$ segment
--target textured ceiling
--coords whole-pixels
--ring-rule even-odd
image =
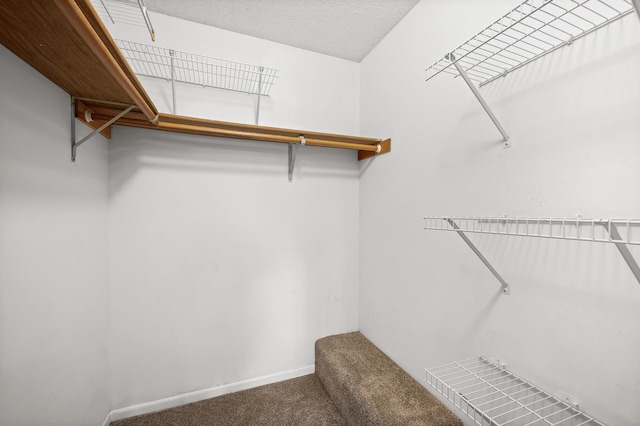
[[[146,0],[147,8],[152,11],[216,27],[358,62],[366,56],[384,37],[413,7],[420,0]]]

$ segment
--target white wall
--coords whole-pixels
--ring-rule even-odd
[[[98,136],[79,148],[77,163],[70,162],[69,96],[0,45],[0,425],[78,425],[101,424],[109,410],[109,381],[107,357],[108,317],[107,205],[108,188],[107,148],[103,138]],[[88,132],[78,123],[78,132],[81,137]]]
[[[327,335],[358,330],[358,308],[359,170],[354,151],[300,147],[293,183],[287,181],[287,145],[207,138],[116,127],[110,145],[110,211],[112,408],[116,409],[185,393],[295,370],[311,372],[314,362],[314,340]],[[279,68],[283,72],[269,99],[264,100],[261,124],[352,134],[358,134],[359,108],[358,64],[154,14],[158,44],[171,41],[171,48]],[[252,122],[254,101],[248,96],[216,90],[180,86],[179,113],[218,119]],[[145,80],[149,93],[160,109],[171,110],[163,100],[170,96],[167,83],[155,84]],[[182,95],[191,88],[191,96]]]
[[[583,409],[608,424],[633,425],[640,417],[637,397],[640,392],[640,286],[613,245],[481,235],[469,236],[513,288],[510,296],[499,295],[499,284],[456,234],[422,230],[424,215],[477,215],[619,217],[640,217],[640,82],[640,26],[635,13],[480,90],[512,138],[513,148],[502,149],[500,135],[462,80],[441,75],[425,83],[425,68],[516,5],[515,1],[431,1],[422,1],[361,63],[361,132],[392,136],[393,152],[361,167],[360,329],[420,382],[424,380],[424,368],[477,355],[501,356],[512,370],[549,391],[565,391],[581,397]],[[640,249],[631,247],[636,259],[640,261]]]
[[[358,303],[358,169],[353,157],[328,149],[303,149],[298,154],[299,170],[291,184],[287,180],[286,146],[211,139],[118,128],[110,149],[111,187],[111,325],[112,399],[114,408],[310,366],[314,364],[313,345],[318,337],[357,329]]]

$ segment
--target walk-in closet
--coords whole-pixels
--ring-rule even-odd
[[[286,425],[640,426],[640,1],[636,0],[235,0],[0,0],[0,426]]]

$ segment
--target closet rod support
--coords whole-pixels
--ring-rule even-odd
[[[639,17],[640,17],[640,0],[633,0],[633,4],[636,11]]]
[[[640,268],[627,246],[623,243],[615,242],[618,241],[622,241],[622,237],[619,233],[615,224],[610,221],[605,224],[606,229],[607,229],[612,240],[632,272],[639,284],[640,284]]]
[[[455,230],[455,231],[471,249],[476,255],[490,271],[498,280],[501,284],[501,290],[503,294],[508,295],[510,294],[510,286],[506,282],[487,260],[480,251],[469,239],[465,234],[459,227],[453,219],[448,218],[444,218]]]
[[[504,148],[509,148],[511,145],[508,135],[480,93],[466,73],[462,66],[457,62],[455,57],[453,53],[449,53],[445,58],[451,61],[456,68],[460,75],[471,90],[483,108],[489,116],[499,131],[502,135],[504,139]]]
[[[113,124],[136,107],[136,105],[131,105],[123,111],[118,114],[90,133],[78,141],[76,141],[75,116],[76,104],[76,98],[72,96],[71,109],[71,161],[75,163],[76,157],[77,146],[78,147],[98,133],[102,131]]]
[[[293,143],[288,143],[288,166],[289,164],[288,173],[288,179],[291,183],[293,176],[293,172],[295,164],[296,156],[297,158],[298,145]],[[305,145],[306,143],[304,136],[300,136],[300,145]]]

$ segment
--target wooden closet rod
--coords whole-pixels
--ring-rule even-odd
[[[140,112],[132,111],[120,119],[114,124],[130,127],[146,128],[181,133],[269,142],[301,144],[303,137],[305,145],[356,150],[365,158],[390,151],[390,140],[383,140],[371,138],[324,133],[309,131],[261,126],[249,124],[227,122],[160,113],[158,122],[155,126],[151,125]],[[91,118],[99,122],[105,122],[113,118],[120,110],[95,100],[79,99],[76,108],[76,117],[84,122],[85,110],[89,109]]]
[[[207,127],[188,124],[171,123],[160,121],[157,129],[177,132],[222,137],[226,137],[260,141],[283,143],[301,144],[304,136],[304,143],[309,146],[328,147],[347,149],[372,152],[379,152],[382,150],[380,143],[373,145],[308,138],[303,135],[299,137],[285,136],[272,134]],[[126,125],[126,121],[121,124]]]
[[[75,2],[68,0],[53,0],[58,8],[78,33],[86,45],[90,47],[100,61],[113,77],[131,98],[134,103],[152,124],[156,124],[159,118],[157,113],[143,98],[139,92],[134,86],[106,47],[102,42],[85,16]]]

